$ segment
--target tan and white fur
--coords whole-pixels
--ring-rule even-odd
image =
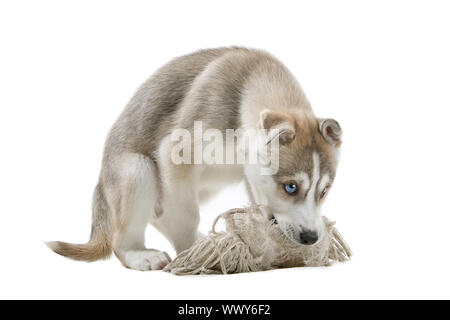
[[[293,239],[305,243],[314,242],[323,228],[320,210],[326,191],[331,187],[336,171],[341,130],[336,120],[316,118],[309,103],[297,81],[282,63],[266,52],[241,48],[221,48],[201,51],[175,59],[160,69],[140,87],[111,129],[107,138],[99,181],[94,194],[91,239],[88,243],[79,245],[60,242],[49,242],[49,247],[59,254],[78,260],[92,261],[108,257],[113,251],[125,267],[138,270],[161,270],[171,259],[166,253],[145,247],[145,229],[148,224],[155,226],[171,243],[178,253],[187,248],[198,238],[199,206],[225,186],[247,179],[251,195],[262,208],[268,219],[275,219],[286,234]],[[229,129],[265,129],[269,132],[277,132],[280,144],[279,153],[279,171],[273,175],[261,175],[259,164],[238,165],[190,164],[175,165],[171,160],[172,141],[169,135],[177,128],[193,130],[194,121],[202,121],[204,128]],[[288,194],[285,187],[294,182],[298,188],[296,194]]]

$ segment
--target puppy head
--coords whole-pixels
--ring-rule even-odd
[[[341,144],[342,131],[337,121],[330,119],[319,119],[311,115],[292,112],[281,112],[265,110],[261,113],[259,126],[266,130],[265,142],[269,145],[275,138],[279,141],[278,153],[279,169],[274,175],[263,175],[254,167],[246,169],[246,173],[258,204],[263,205],[263,213],[270,219],[274,218],[288,237],[300,243],[307,244],[313,244],[318,240],[323,230],[323,223],[321,217],[320,209],[333,183],[337,168],[339,148]]]

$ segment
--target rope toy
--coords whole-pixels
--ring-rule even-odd
[[[199,239],[188,249],[182,252],[170,263],[163,270],[178,275],[209,274],[225,274],[271,270],[277,268],[300,267],[329,266],[334,262],[344,262],[349,260],[351,256],[351,251],[338,231],[334,226],[335,223],[324,217],[325,231],[319,240],[314,245],[302,245],[286,237],[277,224],[264,218],[256,206],[246,208],[232,209],[218,216],[215,220],[209,235]],[[226,232],[216,232],[215,228],[219,219],[225,219]]]

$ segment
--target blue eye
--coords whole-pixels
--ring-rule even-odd
[[[289,183],[284,185],[285,191],[290,194],[295,194],[297,191],[297,185],[294,183]]]
[[[326,186],[321,193],[320,198],[322,199],[325,195],[327,192],[328,188]]]

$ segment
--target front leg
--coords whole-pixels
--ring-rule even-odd
[[[173,164],[170,158],[170,151],[163,147],[160,153],[161,157],[159,162],[161,178],[161,197],[159,200],[159,216],[152,223],[171,243],[178,253],[190,247],[200,235],[198,231],[198,227],[200,219],[199,214],[199,202],[198,204],[199,193],[197,188],[199,175],[198,171],[200,168],[194,165],[177,165]]]
[[[170,186],[170,192],[165,192],[163,197],[161,215],[153,224],[171,243],[176,250],[177,254],[191,246],[199,236],[198,228],[199,222],[199,209],[195,189],[188,183],[181,181]]]

